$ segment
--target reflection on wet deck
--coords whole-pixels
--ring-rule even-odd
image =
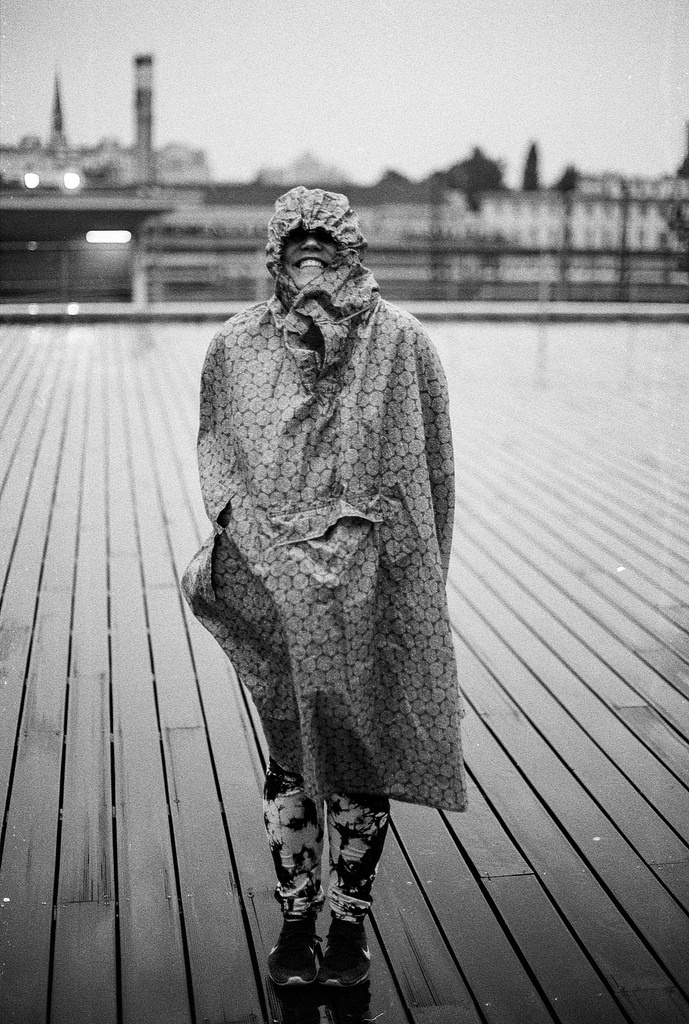
[[[450,381],[456,446],[458,509],[449,596],[467,715],[465,734],[472,808],[461,816],[396,803],[369,931],[374,960],[370,984],[344,996],[278,994],[267,981],[263,962],[279,925],[260,805],[265,748],[252,708],[218,649],[186,612],[177,589],[179,574],[207,530],[197,485],[194,446],[198,376],[210,325],[105,324],[6,326],[0,336],[0,752],[0,798],[4,810],[0,870],[0,1017],[23,1024],[165,1024],[232,1021],[535,1024],[673,1024],[689,1018],[689,326],[676,324],[431,324]]]

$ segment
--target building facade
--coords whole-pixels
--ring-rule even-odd
[[[153,111],[152,56],[140,55],[135,58],[134,103],[135,141],[130,146],[108,137],[91,146],[77,146],[69,143],[65,129],[59,79],[55,79],[54,93],[49,136],[45,141],[36,135],[24,136],[18,144],[0,146],[0,179],[5,186],[23,185],[30,190],[46,187],[74,190],[86,187],[111,187],[153,183],[168,186],[208,183],[212,178],[205,151],[179,143],[170,143],[157,149],[153,148]]]
[[[134,143],[129,147],[110,137],[91,147],[70,146],[65,128],[59,81],[55,85],[48,140],[28,135],[16,146],[0,147],[0,170],[14,218],[33,225],[25,238],[19,230],[3,236],[4,256],[17,272],[4,274],[3,301],[29,296],[42,257],[41,296],[47,296],[54,277],[57,298],[69,298],[77,286],[90,295],[109,297],[106,270],[96,279],[88,268],[95,261],[83,238],[56,228],[45,238],[36,234],[42,202],[58,197],[51,217],[60,217],[59,198],[75,197],[74,214],[87,205],[94,227],[103,227],[110,203],[123,201],[134,224],[129,264],[134,267],[138,301],[261,299],[273,288],[264,266],[266,227],[278,195],[297,183],[347,192],[371,246],[367,261],[391,299],[570,299],[610,301],[688,301],[689,179],[685,176],[635,179],[615,174],[580,175],[571,189],[514,190],[502,188],[470,195],[461,189],[442,187],[442,174],[416,183],[390,171],[372,187],[346,183],[342,171],[306,153],[283,169],[264,168],[252,184],[213,183],[204,151],[178,143],[154,148],[153,60],[148,54],[134,58]],[[134,196],[167,211],[144,220],[133,207]],[[48,267],[48,254],[61,267],[58,277]],[[87,269],[76,273],[79,258]],[[124,285],[117,294],[126,299]]]
[[[689,181],[677,178],[637,181],[616,180],[616,189],[607,179],[586,179],[581,188],[565,193],[554,190],[530,192],[501,190],[470,197],[457,189],[423,194],[400,201],[385,195],[380,188],[353,186],[347,190],[371,246],[367,258],[388,297],[399,299],[568,299],[610,301],[679,301],[689,299],[689,287],[681,239],[672,227],[678,213],[689,223]],[[150,222],[144,230],[152,300],[195,297],[259,300],[272,288],[263,263],[266,227],[276,195],[289,184],[271,188],[259,183],[253,186],[224,187],[221,204],[209,191],[206,204],[177,209]]]

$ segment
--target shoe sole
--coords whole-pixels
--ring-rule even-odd
[[[277,987],[302,986],[306,986],[315,983],[317,977],[310,979],[306,979],[296,976],[290,978],[286,980],[279,981],[269,974],[270,979]]]
[[[364,982],[368,979],[370,972],[366,970],[366,973],[353,981],[348,982],[344,982],[340,979],[334,978],[324,980],[319,977],[316,979],[319,984],[328,987],[347,988],[354,987]]]

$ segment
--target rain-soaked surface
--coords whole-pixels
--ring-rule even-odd
[[[673,324],[429,324],[449,378],[458,476],[455,545],[448,592],[461,682],[468,710],[464,736],[470,780],[470,810],[461,816],[396,803],[368,929],[372,958],[370,983],[338,996],[317,989],[279,993],[267,980],[264,961],[280,925],[260,805],[265,748],[253,709],[214,643],[188,615],[179,594],[178,576],[208,530],[198,493],[194,447],[198,377],[212,325],[110,323],[3,327],[0,336],[0,781],[0,1019],[19,1022],[364,1022],[395,1024],[677,1023],[689,1018],[689,325]]]

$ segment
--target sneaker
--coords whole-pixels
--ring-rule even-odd
[[[370,954],[363,922],[353,923],[342,920],[333,916],[323,960],[317,978],[318,983],[329,986],[346,987],[358,985],[367,979],[370,968]]]
[[[311,984],[315,980],[317,974],[316,955],[316,947],[319,942],[315,932],[315,917],[311,916],[303,919],[285,919],[280,935],[268,958],[268,973],[273,982],[278,986]]]

